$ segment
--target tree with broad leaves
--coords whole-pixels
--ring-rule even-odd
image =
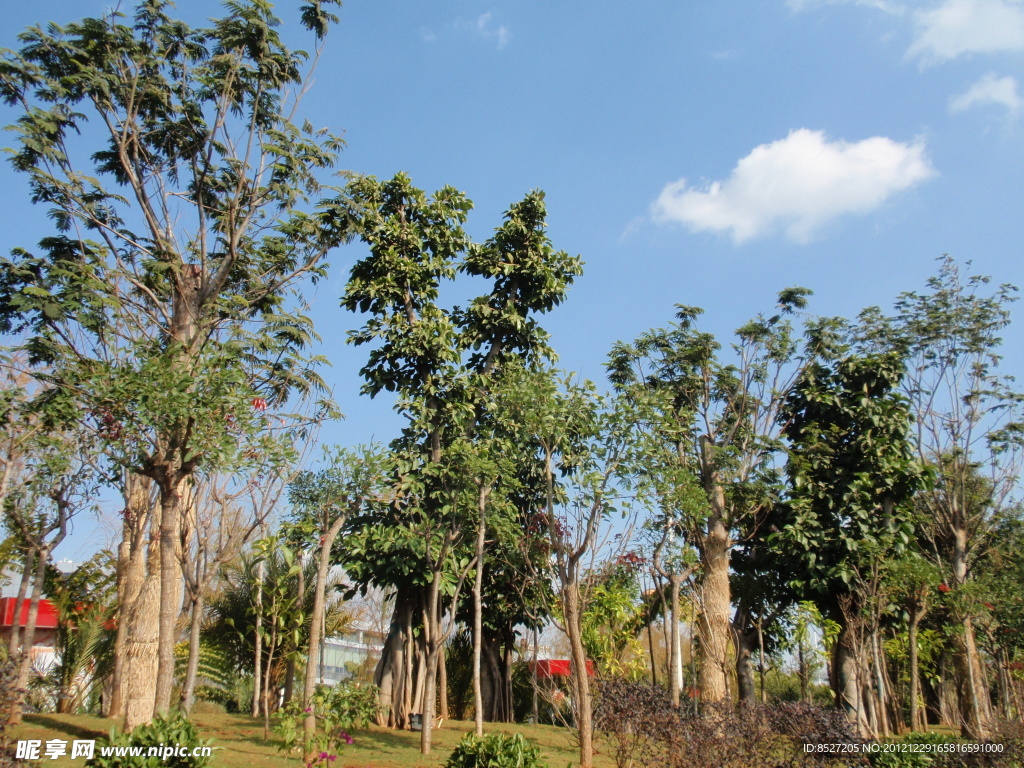
[[[875,307],[864,311],[859,319],[858,341],[867,350],[893,350],[906,360],[902,388],[915,422],[911,437],[919,462],[935,468],[934,481],[918,498],[930,519],[930,550],[953,592],[968,590],[975,576],[974,564],[989,545],[1003,510],[1013,502],[1024,446],[1024,397],[1014,388],[1011,378],[999,374],[1001,331],[1010,323],[1009,306],[1015,299],[1016,288],[1007,284],[990,287],[990,277],[964,275],[958,262],[947,256],[940,259],[938,273],[927,281],[927,291],[901,293],[890,316]],[[991,716],[970,601],[962,599],[954,616],[960,629],[954,636],[954,659],[962,733],[973,738],[985,738],[991,734]],[[984,482],[987,492],[978,494],[978,481]]]
[[[914,456],[909,437],[911,422],[908,403],[897,392],[902,376],[902,360],[895,354],[861,357],[840,348],[833,359],[816,362],[805,369],[785,401],[786,437],[790,443],[786,468],[791,487],[787,502],[779,505],[770,523],[779,531],[772,537],[777,551],[797,566],[789,575],[791,584],[815,603],[822,615],[841,627],[834,648],[832,671],[836,700],[862,735],[868,735],[870,727],[862,692],[868,685],[861,661],[860,619],[878,579],[879,561],[899,552],[908,543],[913,532],[910,498],[923,486],[924,471]]]
[[[159,632],[154,670],[146,662],[130,676],[155,682],[154,702],[127,718],[128,728],[168,710],[174,678],[174,650],[180,595],[176,556],[185,483],[201,467],[223,467],[240,460],[242,437],[260,429],[263,406],[284,404],[292,391],[310,392],[320,381],[301,351],[313,335],[294,290],[302,276],[321,277],[325,253],[348,237],[350,221],[335,192],[322,186],[321,175],[333,166],[342,141],[330,133],[292,122],[302,94],[306,54],[285,47],[269,1],[233,0],[210,26],[197,29],[171,17],[166,0],[140,0],[131,19],[117,12],[64,26],[32,27],[20,35],[22,49],[0,53],[0,99],[20,113],[14,125],[13,169],[27,176],[32,201],[46,207],[57,231],[42,240],[36,253],[20,248],[0,264],[0,330],[25,334],[24,350],[50,387],[52,406],[84,416],[105,442],[105,454],[115,462],[151,478],[159,490]],[[328,10],[338,0],[310,0],[301,4],[301,21],[319,45],[334,17]]]
[[[385,390],[398,394],[396,409],[409,420],[402,436],[391,443],[397,501],[378,510],[378,518],[362,516],[354,521],[358,535],[346,537],[354,578],[396,588],[394,617],[376,675],[389,725],[405,728],[415,707],[422,716],[421,752],[430,753],[438,660],[446,635],[441,622],[444,603],[457,597],[473,565],[473,556],[460,551],[465,532],[479,519],[478,452],[474,437],[508,360],[516,359],[531,367],[553,355],[535,316],[560,304],[581,268],[580,259],[553,249],[546,232],[544,194],[536,190],[511,206],[492,238],[482,245],[472,244],[462,228],[472,204],[465,195],[448,186],[429,197],[401,173],[389,180],[358,178],[348,186],[358,231],[371,253],[354,266],[341,305],[369,315],[365,325],[351,334],[350,343],[373,346],[362,372],[364,393],[374,396]],[[463,308],[446,309],[437,301],[442,286],[460,273],[489,280],[492,289]],[[412,636],[416,624],[423,630],[417,639]]]

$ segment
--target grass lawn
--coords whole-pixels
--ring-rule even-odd
[[[419,755],[419,732],[395,731],[374,727],[353,733],[355,743],[346,748],[331,768],[422,768],[442,766],[454,747],[464,734],[473,731],[473,722],[448,721],[433,733],[433,750],[430,756]],[[302,764],[299,756],[282,756],[275,743],[263,741],[262,721],[243,715],[213,714],[196,714],[193,718],[204,739],[213,739],[216,748],[212,765],[227,768],[293,768]],[[14,739],[67,740],[96,738],[107,733],[116,722],[96,717],[77,715],[34,714],[26,716],[24,723],[15,730]],[[485,724],[485,732],[499,731],[519,732],[539,743],[551,768],[561,768],[577,760],[578,752],[567,729],[550,726]],[[41,765],[58,767],[84,766],[84,760],[64,756],[55,760],[43,759]],[[597,768],[611,768],[613,761],[600,755],[595,760]]]

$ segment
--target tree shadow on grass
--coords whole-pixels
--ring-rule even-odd
[[[56,716],[44,714],[27,714],[23,718],[24,722],[64,733],[80,739],[93,739],[108,736],[108,731],[88,727],[66,721]]]

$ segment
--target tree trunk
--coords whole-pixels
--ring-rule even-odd
[[[670,586],[670,626],[669,630],[670,642],[670,665],[669,682],[671,703],[676,708],[680,707],[681,691],[683,680],[683,671],[681,647],[680,622],[680,576],[674,572],[667,575]]]
[[[854,632],[844,623],[836,640],[834,652],[833,672],[834,676],[833,685],[837,704],[846,715],[858,736],[867,737],[870,730],[867,716],[861,697],[861,684],[859,664],[859,649]]]
[[[253,698],[250,713],[254,718],[261,714],[260,695],[262,687],[262,678],[264,671],[262,667],[262,631],[263,609],[263,590],[265,574],[265,562],[261,559],[257,566],[257,578],[254,625],[254,667]],[[307,660],[307,665],[313,662]]]
[[[985,675],[981,664],[972,621],[969,616],[962,620],[962,631],[955,634],[953,642],[953,658],[956,682],[961,732],[965,738],[980,740],[989,738],[991,731],[991,715]]]
[[[293,628],[294,636],[299,635],[306,606],[305,594],[306,590],[304,560],[301,550],[298,557],[299,565],[296,589],[296,604],[298,608],[296,612],[296,624]],[[285,704],[289,703],[294,696],[294,691],[296,675],[298,648],[294,648],[294,652],[289,653],[286,665],[284,692],[283,698]]]
[[[159,563],[157,562],[143,583],[139,595],[128,614],[128,630],[125,647],[124,685],[125,695],[125,716],[124,731],[129,732],[139,725],[149,723],[154,716],[155,706],[159,627],[160,593],[160,580]],[[155,543],[152,549],[158,549]]]
[[[303,692],[303,707],[308,711],[304,720],[304,760],[308,765],[312,760],[312,741],[314,736],[316,723],[315,714],[312,710],[312,702],[316,685],[316,671],[312,662],[315,653],[319,648],[321,639],[320,631],[324,624],[326,586],[331,565],[330,556],[334,542],[348,515],[342,515],[335,519],[323,537],[318,556],[318,566],[311,617],[306,667]]]
[[[15,610],[12,620],[11,633],[8,648],[8,656],[13,659],[19,653],[21,643],[20,630],[22,607],[28,591],[29,584],[31,583],[35,567],[36,550],[30,546],[26,550],[19,587],[15,604]]]
[[[924,614],[923,610],[915,603],[911,608],[909,619],[908,639],[909,649],[910,713],[910,731],[926,731],[927,727],[921,692],[918,637],[919,626]]]
[[[129,632],[129,616],[138,600],[146,578],[147,553],[148,549],[145,540],[146,532],[150,524],[151,512],[150,494],[151,482],[149,478],[128,472],[125,477],[122,540],[118,546],[117,583],[118,614],[114,650],[114,661],[111,679],[111,697],[106,717],[119,718],[124,716],[125,658]]]
[[[31,596],[22,644],[22,652],[19,662],[17,681],[15,687],[16,691],[8,718],[8,725],[18,725],[22,720],[24,701],[31,669],[33,648],[35,637],[39,606],[42,595],[46,567],[52,545],[38,550]],[[18,604],[15,621],[20,620],[20,604]]]
[[[701,611],[699,619],[700,645],[700,684],[702,702],[715,703],[727,697],[727,672],[729,665],[728,650],[730,631],[730,601],[729,564],[730,541],[728,532],[721,518],[714,517],[705,540],[702,555],[703,568]]]
[[[755,627],[750,626],[748,615],[744,614],[743,626],[737,626],[737,630],[734,634],[736,646],[736,662],[737,692],[739,701],[744,702],[754,703],[757,698],[754,676],[753,663],[753,653],[757,645],[758,635]]]
[[[440,573],[435,572],[427,591],[427,599],[424,607],[423,638],[426,652],[425,675],[422,704],[420,708],[421,716],[421,733],[420,744],[421,754],[426,755],[430,754],[432,747],[432,733],[434,724],[436,695],[437,658],[442,646],[441,642],[440,611]]]
[[[155,714],[168,714],[175,678],[174,649],[178,639],[177,622],[181,605],[182,584],[179,572],[180,562],[178,554],[180,521],[180,481],[166,481],[160,487],[161,520],[160,529],[160,595],[158,649],[158,662],[156,678]]]
[[[474,712],[475,732],[477,736],[483,736],[483,723],[484,719],[483,698],[481,686],[481,665],[483,636],[482,619],[483,558],[486,533],[486,499],[481,488],[481,495],[479,507],[479,517],[476,544],[476,569],[473,592],[473,655],[472,680],[474,699]]]
[[[129,732],[138,725],[151,722],[154,714],[159,623],[160,573],[161,562],[157,532],[160,524],[160,509],[158,505],[149,516],[149,541],[143,546],[140,532],[138,552],[133,552],[126,592],[129,598],[134,595],[127,608],[123,679],[124,713],[124,731]]]
[[[411,695],[412,668],[416,660],[414,641],[411,635],[414,609],[412,598],[407,591],[399,590],[395,597],[395,604],[389,629],[374,675],[374,682],[379,690],[377,725],[400,729],[408,728],[411,709]]]
[[[191,712],[195,699],[194,693],[199,663],[200,647],[200,633],[204,603],[202,591],[201,591],[192,598],[190,621],[189,650],[185,677],[179,697],[179,708],[187,715]]]
[[[579,768],[593,768],[593,741],[592,700],[586,655],[581,636],[581,611],[579,588],[576,583],[563,584],[562,592],[565,627],[570,644],[571,676],[573,691],[573,707],[578,735],[580,754]]]

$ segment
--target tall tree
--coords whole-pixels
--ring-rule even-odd
[[[890,317],[874,307],[861,315],[861,342],[868,348],[894,349],[907,360],[902,385],[916,423],[912,436],[919,460],[936,469],[935,482],[920,496],[932,523],[932,551],[945,571],[953,591],[964,591],[974,577],[973,564],[989,544],[1000,514],[1016,487],[1024,435],[1022,396],[1013,387],[1011,378],[999,374],[1001,331],[1010,322],[1009,305],[1015,298],[1016,289],[1006,284],[989,289],[990,277],[962,275],[960,266],[950,257],[941,258],[938,274],[928,280],[926,291],[901,293],[895,304],[895,312]],[[990,711],[970,600],[962,600],[955,614],[954,658],[962,732],[974,738],[986,738],[990,733]],[[978,493],[979,479],[988,487],[986,492]]]
[[[914,456],[908,439],[911,423],[907,402],[896,392],[902,376],[902,362],[897,354],[870,357],[844,355],[832,362],[817,362],[806,368],[787,398],[785,435],[790,442],[787,465],[791,486],[790,499],[778,507],[776,544],[797,567],[789,577],[815,603],[824,617],[840,625],[831,673],[837,702],[864,736],[870,728],[862,693],[867,684],[861,660],[859,621],[868,598],[866,586],[874,578],[878,560],[891,556],[909,541],[912,532],[910,498],[922,485],[923,471]]]
[[[286,300],[301,275],[322,275],[321,257],[347,235],[348,217],[331,201],[312,213],[308,207],[323,193],[318,174],[334,165],[339,138],[292,121],[302,89],[304,54],[284,46],[270,4],[261,0],[231,2],[226,16],[199,30],[169,16],[165,0],[141,0],[130,23],[119,13],[62,26],[34,27],[21,34],[22,50],[2,53],[0,98],[22,112],[15,125],[14,169],[27,175],[32,201],[47,206],[57,233],[40,241],[38,254],[18,249],[0,267],[0,329],[24,332],[31,362],[47,365],[45,376],[69,408],[85,413],[108,443],[105,453],[117,462],[151,478],[159,490],[159,631],[154,711],[167,712],[174,678],[174,649],[181,588],[177,560],[184,485],[199,467],[221,464],[236,452],[239,431],[252,428],[250,402],[255,395],[277,403],[316,380],[298,353],[310,337],[309,320],[293,312]],[[326,9],[337,0],[302,2],[301,21],[320,43],[333,17]],[[129,726],[152,715],[143,711]]]
[[[637,399],[640,392],[660,393],[661,418],[656,421],[654,433],[676,457],[675,464],[696,476],[707,503],[687,510],[681,523],[700,556],[700,683],[702,700],[713,703],[726,697],[731,658],[729,652],[731,601],[729,575],[731,551],[739,536],[746,535],[759,515],[772,504],[772,458],[779,449],[780,413],[784,400],[803,365],[788,315],[806,305],[807,289],[790,287],[779,294],[779,313],[769,316],[760,315],[737,330],[733,363],[722,359],[720,342],[695,327],[700,308],[678,305],[677,321],[668,328],[648,331],[631,344],[616,343],[607,366],[612,383],[627,396]]]
[[[447,186],[431,197],[414,187],[403,173],[382,183],[371,177],[354,180],[349,188],[361,238],[370,246],[370,255],[355,265],[341,305],[371,315],[365,325],[349,337],[354,344],[375,344],[361,373],[366,381],[362,391],[372,396],[387,390],[398,394],[397,409],[410,420],[402,436],[391,443],[401,498],[387,514],[391,529],[413,553],[408,561],[420,563],[396,580],[397,571],[387,567],[388,581],[397,581],[395,618],[377,673],[392,725],[406,726],[409,705],[419,706],[422,718],[421,751],[430,753],[437,664],[445,633],[441,629],[442,597],[451,598],[461,590],[470,558],[455,558],[467,526],[466,510],[476,510],[472,465],[474,434],[482,414],[488,409],[489,395],[507,359],[520,359],[531,365],[552,355],[546,337],[533,316],[559,305],[581,267],[579,259],[554,250],[546,234],[544,193],[532,192],[506,212],[504,222],[486,244],[474,246],[461,228],[472,205],[463,194]],[[490,292],[473,300],[465,309],[446,309],[437,302],[441,286],[459,272],[491,281]],[[421,623],[423,666],[417,675],[416,698],[411,697],[412,665],[416,658],[410,636],[416,612]],[[453,580],[446,577],[455,563],[461,572]],[[386,551],[396,554],[400,546],[392,542]],[[369,536],[388,535],[364,529]]]

